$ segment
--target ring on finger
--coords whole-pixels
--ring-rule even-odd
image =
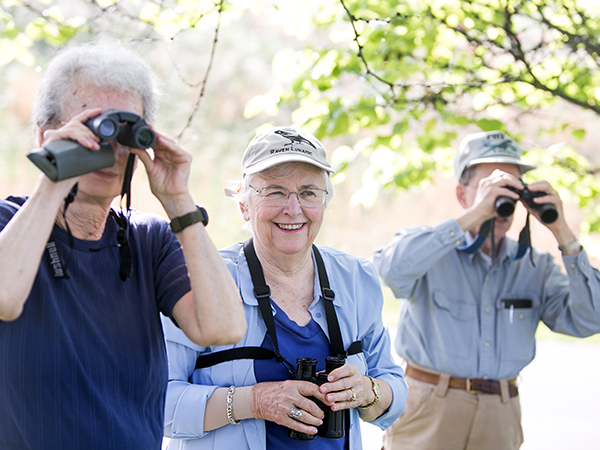
[[[355,402],[357,399],[355,391],[351,388],[350,387],[351,395],[352,395],[351,398],[351,402]]]
[[[300,420],[300,419],[302,415],[302,411],[296,407],[294,406],[291,410],[288,416],[295,420]]]

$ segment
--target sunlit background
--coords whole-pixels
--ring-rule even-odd
[[[163,17],[162,30],[165,36],[144,37],[145,24],[137,19],[138,15],[151,17],[156,4],[149,2],[98,2],[95,7],[82,0],[57,2],[1,2],[4,10],[15,14],[14,21],[30,16],[67,18],[76,26],[78,21],[95,23],[95,33],[75,35],[73,42],[120,37],[150,62],[162,84],[162,95],[156,127],[172,135],[194,156],[190,185],[195,200],[206,207],[210,215],[209,232],[218,248],[250,237],[241,228],[242,222],[235,203],[224,195],[224,188],[240,176],[241,154],[259,127],[307,122],[308,110],[281,103],[277,92],[288,85],[309,67],[298,62],[324,41],[342,44],[352,41],[353,33],[347,22],[337,22],[327,29],[316,28],[312,19],[317,7],[339,7],[338,1],[227,1],[224,14],[209,13],[192,27],[169,35],[169,27],[175,29],[187,10],[207,4],[206,11],[214,10],[213,2],[178,2],[171,18]],[[336,194],[316,242],[369,259],[374,249],[388,242],[396,231],[407,226],[436,223],[461,211],[454,195],[455,183],[448,157],[463,135],[478,130],[470,124],[445,148],[431,154],[449,169],[437,171],[431,181],[425,181],[406,190],[382,189],[370,170],[396,164],[398,155],[384,149],[364,154],[354,154],[360,142],[368,143],[369,133],[345,134],[322,138],[330,159],[337,167],[352,155],[351,164],[335,178]],[[600,427],[590,425],[600,423],[600,390],[580,391],[577,386],[591,386],[600,376],[600,337],[577,340],[557,335],[540,326],[539,356],[522,374],[524,450],[575,448],[582,450],[599,448]],[[10,21],[0,18],[0,75],[0,196],[29,194],[40,174],[24,155],[37,144],[29,124],[30,108],[42,73],[60,43],[60,28],[56,27],[56,45],[33,43],[34,33],[46,33],[51,24],[30,25],[29,34],[10,34]],[[511,127],[521,132],[525,141],[547,148],[554,144],[575,146],[578,152],[597,162],[598,116],[560,101],[534,117],[510,116]],[[534,121],[564,115],[586,130],[585,137],[577,141],[568,133],[537,135],[529,132]],[[133,177],[132,207],[165,215],[158,202],[150,193],[142,166]],[[555,240],[545,228],[535,223],[532,228],[533,244],[553,254],[561,264]],[[571,194],[562,191],[570,224],[577,234],[584,214]],[[384,319],[394,332],[399,308],[389,289],[384,287],[385,302]],[[599,268],[600,244],[596,233],[581,236],[581,240]],[[365,448],[380,448],[380,433],[366,426]],[[519,207],[510,234],[515,239],[525,220],[524,211]],[[342,79],[344,90],[359,89],[361,80]],[[137,20],[122,20],[129,13]],[[31,55],[22,52],[23,46],[31,49]],[[318,79],[318,71],[306,74]]]

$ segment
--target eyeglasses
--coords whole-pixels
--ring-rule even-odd
[[[249,187],[255,190],[265,204],[269,206],[280,207],[286,204],[291,194],[295,194],[300,205],[307,208],[313,208],[322,206],[325,202],[326,196],[328,193],[326,190],[317,188],[306,189],[302,189],[296,192],[292,192],[285,188],[279,187],[265,187],[261,189],[258,189],[250,185]]]

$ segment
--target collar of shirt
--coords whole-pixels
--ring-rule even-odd
[[[496,258],[496,264],[500,265],[508,263],[511,261],[511,255],[517,254],[518,246],[518,242],[515,241],[506,236],[502,240],[498,249],[495,250],[499,253]],[[490,270],[493,264],[492,263],[491,257],[482,252],[481,249],[476,252],[471,254],[467,254],[466,256],[470,263],[473,264],[473,259],[477,254],[481,258],[488,268]],[[467,246],[475,239],[469,231],[465,231],[465,239]]]
[[[239,252],[237,256],[238,260],[238,271],[237,276],[239,280],[240,291],[243,302],[248,305],[254,306],[258,306],[258,302],[254,294],[254,286],[250,274],[247,261],[243,249],[243,245],[240,244]],[[313,256],[314,272],[314,286],[313,301],[309,308],[309,311],[313,311],[317,303],[321,297],[321,290],[317,267]],[[335,306],[341,307],[341,300],[336,296],[333,302]]]

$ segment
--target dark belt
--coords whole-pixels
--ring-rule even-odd
[[[482,393],[487,394],[501,394],[500,383],[498,380],[492,380],[476,378],[465,378],[451,377],[449,381],[449,388],[465,390],[469,393],[476,394]],[[405,374],[417,380],[437,385],[440,379],[439,375],[421,370],[409,365],[408,364]],[[509,380],[508,385],[509,397],[515,397],[518,395],[518,389],[516,385],[516,378]]]

